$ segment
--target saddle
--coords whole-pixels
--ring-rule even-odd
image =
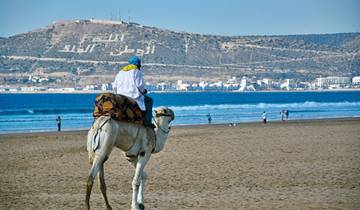
[[[143,125],[145,117],[144,112],[140,109],[135,100],[129,97],[123,95],[110,93],[101,93],[95,98],[93,116],[95,118],[102,116],[109,116],[113,119],[119,121],[134,123]]]

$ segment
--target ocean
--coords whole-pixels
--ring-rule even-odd
[[[280,110],[289,110],[289,120],[308,119],[340,118],[347,117],[360,117],[360,91],[325,91],[323,92],[189,92],[167,93],[152,93],[148,94],[154,99],[154,109],[161,106],[167,106],[174,110],[176,117],[172,125],[184,125],[207,124],[208,120],[207,114],[210,114],[213,124],[228,123],[255,122],[261,120],[261,115],[265,110],[269,122],[281,120]],[[11,133],[32,132],[53,131],[57,130],[56,116],[61,116],[62,120],[62,130],[76,130],[89,129],[93,122],[92,112],[94,100],[97,94],[40,94],[0,94],[0,133]]]

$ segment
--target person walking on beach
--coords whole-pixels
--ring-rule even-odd
[[[207,114],[208,120],[208,124],[211,124],[212,119],[210,113]]]
[[[262,119],[264,124],[268,123],[267,122],[267,115],[265,111],[262,113]]]
[[[281,110],[280,114],[281,116],[281,121],[284,121],[285,110]]]
[[[284,111],[284,112],[286,119],[287,121],[289,116],[289,111],[287,110]]]
[[[59,116],[57,116],[56,120],[58,128],[58,132],[62,131],[61,130],[61,117]]]
[[[144,126],[153,128],[155,127],[152,123],[152,114],[153,100],[149,96],[145,95],[147,92],[144,81],[141,69],[141,60],[136,56],[132,56],[128,61],[129,64],[120,69],[115,79],[114,84],[115,93],[127,96],[133,98],[137,103],[139,107],[145,114],[145,119]]]

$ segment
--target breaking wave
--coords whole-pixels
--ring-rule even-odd
[[[348,107],[352,107],[356,106],[360,107],[360,102],[346,102],[348,101],[340,102],[321,102],[307,101],[300,103],[287,103],[283,104],[273,103],[268,103],[246,104],[224,104],[212,105],[208,104],[204,105],[186,106],[170,106],[169,108],[174,109],[172,110],[176,112],[187,111],[199,111],[218,110],[222,110],[243,109],[249,109],[253,110],[260,109],[294,109],[325,108],[330,107],[334,108],[339,107],[339,108]]]

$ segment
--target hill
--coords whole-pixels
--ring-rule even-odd
[[[26,82],[29,75],[45,75],[49,78],[48,83],[71,84],[69,83],[84,84],[106,82],[110,82],[120,66],[125,64],[129,56],[135,54],[142,57],[144,73],[149,80],[174,80],[181,79],[197,81],[201,78],[211,80],[227,78],[233,76],[251,76],[277,78],[289,78],[309,80],[319,76],[351,76],[360,75],[360,33],[351,33],[304,35],[254,36],[227,36],[205,35],[173,31],[118,21],[92,20],[61,21],[55,22],[47,27],[26,33],[0,39],[0,81],[5,84]]]

